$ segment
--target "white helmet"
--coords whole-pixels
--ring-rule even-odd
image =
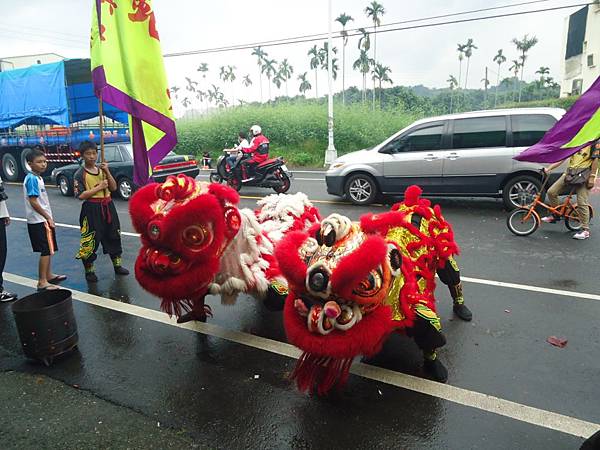
[[[260,126],[258,125],[253,125],[250,129],[251,132],[253,136],[256,136],[262,133],[262,130]]]

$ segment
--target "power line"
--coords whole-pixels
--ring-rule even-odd
[[[380,26],[379,28],[384,27],[388,27],[394,25],[418,22],[435,19],[475,13],[521,6],[537,3],[547,2],[554,0],[534,0],[508,5],[465,11],[421,18],[388,23]],[[267,46],[267,44],[280,43],[287,41],[300,39],[315,38],[315,40],[326,39],[329,33],[318,33],[316,34],[304,35],[259,42],[234,45],[213,48],[199,51],[208,51],[215,52],[218,50],[224,50],[229,51],[234,49],[234,47],[238,47],[245,49],[251,46]],[[347,32],[356,32],[362,29],[371,29],[376,27],[372,25],[363,27],[344,30]],[[163,56],[172,56],[170,54]],[[335,36],[338,38],[341,36]]]
[[[249,49],[259,46],[264,47],[271,47],[292,44],[320,41],[324,39],[327,34],[317,34],[300,36],[275,40],[204,49],[181,52],[166,53],[162,56],[167,57],[186,56],[198,54],[206,54]],[[576,4],[545,8],[536,10],[522,11],[479,17],[462,19],[451,21],[414,25],[412,26],[382,29],[379,27],[378,33],[383,33],[393,31],[399,31],[431,27],[454,24],[522,15],[559,10],[589,5],[593,3],[581,3]],[[546,2],[552,0],[537,0],[533,1],[516,4],[448,14],[429,18],[413,19],[393,23],[413,23],[431,19],[432,18],[441,18],[503,8],[510,8],[535,3]],[[363,33],[351,33],[360,29],[358,29],[347,30],[348,37],[361,35]],[[340,39],[344,36],[336,35],[333,39]]]

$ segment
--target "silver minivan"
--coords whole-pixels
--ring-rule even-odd
[[[401,195],[407,187],[414,184],[420,185],[425,196],[484,197],[502,198],[506,207],[510,209],[530,203],[539,190],[541,182],[540,164],[516,161],[512,158],[528,147],[538,142],[543,136],[565,113],[561,108],[521,108],[470,112],[422,119],[401,130],[375,147],[346,154],[338,158],[325,174],[328,194],[343,196],[358,205],[370,204],[380,195]],[[559,175],[557,170],[554,177]]]

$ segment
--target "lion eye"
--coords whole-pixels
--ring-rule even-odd
[[[209,245],[212,241],[212,234],[206,227],[197,225],[193,225],[186,227],[182,233],[182,240],[185,245],[193,251],[199,251]]]
[[[159,239],[161,233],[160,228],[160,227],[156,221],[153,221],[148,224],[147,230],[148,234],[151,239],[155,240]]]
[[[382,281],[383,277],[381,272],[378,268],[378,270],[372,270],[358,285],[354,290],[354,293],[360,296],[365,297],[369,297],[377,294],[380,290],[382,286]]]

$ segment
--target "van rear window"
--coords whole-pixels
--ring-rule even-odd
[[[529,147],[539,142],[544,135],[557,121],[553,116],[547,115],[516,115],[511,116],[512,124],[513,146],[518,147]]]
[[[506,146],[506,121],[504,116],[495,116],[493,117],[486,117],[459,119],[454,120],[453,142],[452,149],[458,149],[501,147]]]

